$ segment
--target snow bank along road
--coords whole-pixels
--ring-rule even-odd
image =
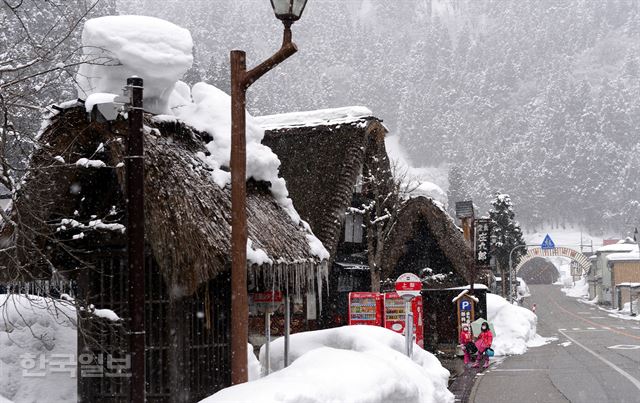
[[[538,332],[545,336],[556,336],[559,340],[548,345],[529,350],[526,354],[507,358],[502,364],[483,373],[478,379],[469,401],[478,403],[525,402],[582,402],[589,403],[612,402],[637,402],[640,395],[640,326],[638,322],[614,318],[595,307],[566,296],[561,292],[559,286],[539,285],[530,287],[532,295],[528,303],[537,303]]]

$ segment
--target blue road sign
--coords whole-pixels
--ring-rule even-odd
[[[460,302],[460,310],[463,311],[470,311],[471,309],[471,305],[470,301],[466,300],[467,299],[462,299]]]
[[[542,249],[553,249],[555,248],[555,244],[554,243],[548,234],[547,234],[542,243],[541,246]]]

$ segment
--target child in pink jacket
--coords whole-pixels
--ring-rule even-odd
[[[473,337],[469,325],[466,323],[462,325],[462,329],[460,333],[459,339],[459,343],[464,353],[464,364],[468,364],[470,361],[470,354],[466,347],[467,343],[473,342]]]
[[[492,344],[493,335],[489,327],[487,322],[483,322],[481,326],[481,330],[475,343],[475,344],[478,349],[477,359],[473,366],[474,368],[478,368],[486,355],[485,353],[486,349],[490,348]],[[487,355],[486,361],[483,367],[486,368],[489,366],[489,358]]]

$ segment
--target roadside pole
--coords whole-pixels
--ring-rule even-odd
[[[271,313],[266,311],[265,316],[265,335],[266,339],[265,344],[266,368],[266,372],[265,375],[269,375],[270,371],[270,349],[271,329],[270,331],[271,325]]]
[[[404,273],[398,277],[395,283],[395,290],[398,295],[403,298],[405,305],[405,324],[404,328],[406,348],[406,353],[408,357],[412,357],[413,335],[413,316],[411,312],[412,298],[419,297],[422,289],[422,283],[419,277],[412,273]]]
[[[288,285],[285,292],[284,302],[285,324],[284,323],[285,328],[284,341],[284,367],[288,367],[289,363],[289,354],[290,332],[290,299]]]

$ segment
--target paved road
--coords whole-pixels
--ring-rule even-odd
[[[532,297],[528,303],[537,303],[538,333],[543,336],[556,336],[558,340],[541,347],[532,348],[524,355],[510,357],[480,375],[468,401],[476,403],[538,402],[551,403],[559,402],[592,403],[605,403],[640,402],[640,322],[614,318],[598,308],[582,303],[561,293],[559,286],[540,285],[530,286]]]

